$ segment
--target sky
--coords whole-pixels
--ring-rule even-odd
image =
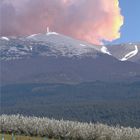
[[[44,32],[46,31],[47,25],[53,31],[69,36],[73,37],[73,38],[90,42],[94,44],[112,43],[114,44],[118,43],[131,42],[136,42],[140,41],[140,28],[139,30],[140,22],[140,0],[0,0],[0,36],[16,36],[29,35]],[[119,1],[120,5],[117,5]]]
[[[0,24],[1,29],[0,32],[0,36],[14,36],[29,35],[39,33],[46,31],[47,25],[52,30],[59,33],[81,40],[89,42],[95,44],[103,44],[102,40],[111,41],[120,37],[120,33],[119,30],[123,23],[123,17],[120,12],[120,8],[118,4],[118,0],[0,0],[0,15],[1,19]]]
[[[140,0],[120,0],[120,2],[121,12],[124,17],[124,24],[121,29],[121,35],[120,39],[118,39],[112,42],[112,43],[116,43],[133,42],[140,42]]]

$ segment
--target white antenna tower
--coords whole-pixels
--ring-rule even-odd
[[[47,27],[47,33],[51,32],[50,31],[49,27]]]

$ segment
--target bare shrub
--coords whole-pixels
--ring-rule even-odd
[[[140,140],[140,129],[132,128],[129,127],[127,128],[117,126],[115,127],[111,127],[106,125],[100,124],[84,123],[60,120],[60,121],[53,119],[44,118],[32,117],[25,117],[21,115],[1,115],[0,118],[0,128],[1,133],[9,133],[22,134],[30,136],[46,136],[52,138],[62,139],[67,140]]]

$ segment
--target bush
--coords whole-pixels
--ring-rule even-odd
[[[0,128],[1,133],[10,133],[21,134],[31,136],[46,136],[50,138],[62,139],[69,140],[140,140],[140,129],[132,128],[128,127],[126,128],[118,126],[114,127],[113,127],[106,125],[100,124],[84,123],[69,121],[58,120],[45,118],[33,117],[25,117],[21,115],[1,115],[0,118]]]

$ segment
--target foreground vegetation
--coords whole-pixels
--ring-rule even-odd
[[[13,133],[19,135],[33,136],[55,138],[55,139],[80,140],[140,140],[140,129],[132,128],[129,127],[127,128],[116,126],[118,127],[113,127],[101,124],[84,123],[60,120],[60,121],[52,119],[45,118],[29,117],[25,117],[21,115],[9,115],[11,116],[5,115],[1,115],[0,118],[0,125],[1,131],[0,133]]]
[[[83,83],[70,85],[66,84],[55,84],[57,83],[49,84],[45,83],[35,84],[36,83],[29,84],[25,84],[5,85],[0,87],[1,91],[1,109],[0,114],[22,114],[26,116],[38,116],[52,118],[52,117],[58,120],[62,118],[66,120],[88,122],[96,123],[99,122],[105,124],[112,125],[114,126],[118,124],[125,127],[135,127],[140,128],[140,81],[129,83],[131,82],[105,82],[97,81],[95,82]]]
[[[18,135],[13,136],[9,134],[0,134],[0,140],[3,138],[5,139],[3,140],[12,140],[12,138],[15,140],[55,140],[53,139],[44,138],[38,137],[22,136]]]

